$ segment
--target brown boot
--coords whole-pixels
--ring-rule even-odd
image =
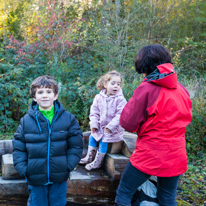
[[[106,153],[100,153],[98,150],[97,153],[93,162],[90,163],[85,166],[85,169],[90,170],[88,171],[96,169],[101,167],[104,157]]]
[[[85,165],[92,162],[94,159],[96,154],[97,148],[96,147],[88,146],[88,148],[87,155],[83,158],[80,160],[79,164],[81,164]]]

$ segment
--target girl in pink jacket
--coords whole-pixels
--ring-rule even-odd
[[[121,74],[114,70],[109,72],[99,79],[97,83],[97,87],[101,92],[95,96],[93,103],[90,110],[90,122],[91,134],[89,138],[89,144],[87,154],[85,158],[81,159],[80,164],[84,164],[87,170],[91,170],[96,169],[101,167],[101,164],[107,151],[107,147],[108,143],[117,142],[121,141],[123,138],[124,129],[120,126],[119,121],[122,110],[127,102],[124,97],[122,91],[121,87],[122,83],[122,79]],[[97,151],[97,145],[99,141],[99,147]]]

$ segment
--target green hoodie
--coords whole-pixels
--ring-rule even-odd
[[[44,115],[45,119],[46,117],[49,121],[51,125],[52,121],[52,120],[54,116],[54,105],[53,105],[50,111],[42,110],[39,108],[39,111]]]

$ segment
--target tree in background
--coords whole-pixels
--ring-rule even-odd
[[[168,48],[172,53],[174,64],[179,75],[181,82],[195,92],[193,122],[188,128],[188,147],[202,148],[206,145],[205,111],[205,60],[206,20],[205,16],[206,2],[202,0],[181,0],[177,1],[165,0],[102,0],[72,1],[66,0],[59,1],[55,0],[37,0],[33,1],[25,0],[2,0],[0,4],[0,37],[1,41],[0,58],[0,132],[14,131],[19,120],[28,108],[29,85],[33,79],[40,75],[49,74],[55,77],[59,83],[61,89],[59,98],[63,101],[66,109],[74,113],[83,129],[89,129],[88,116],[91,103],[94,96],[97,92],[95,84],[99,76],[108,71],[115,69],[123,73],[125,77],[124,94],[128,100],[133,92],[142,79],[140,75],[134,73],[133,58],[141,47],[147,44],[161,44]]]

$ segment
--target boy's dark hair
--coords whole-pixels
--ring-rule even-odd
[[[55,95],[58,93],[58,85],[56,81],[50,76],[48,75],[43,75],[45,76],[40,76],[34,80],[30,86],[30,96],[31,98],[35,98],[35,96],[37,88],[39,88],[43,87],[52,89]]]
[[[172,63],[170,52],[164,46],[157,44],[153,44],[155,45],[151,45],[145,46],[142,48],[141,49],[137,55],[135,61],[135,69],[139,74],[142,73],[150,74],[152,72],[156,69],[158,65],[166,63]]]

